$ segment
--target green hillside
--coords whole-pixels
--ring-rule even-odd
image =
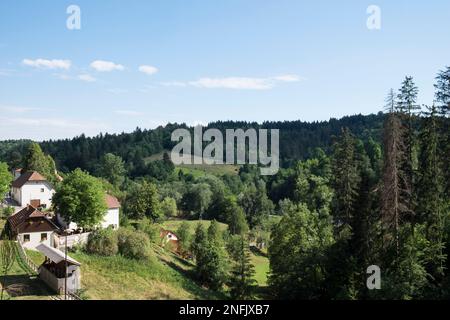
[[[195,177],[202,176],[206,174],[212,174],[217,176],[221,176],[226,174],[229,175],[238,175],[240,166],[238,165],[231,165],[225,164],[217,165],[195,164],[190,165],[186,164],[181,165],[176,165],[177,174],[180,170],[185,174],[191,174]],[[165,152],[171,153],[167,150],[155,154],[144,159],[145,163],[148,163],[154,161],[158,161],[163,160],[163,156]]]

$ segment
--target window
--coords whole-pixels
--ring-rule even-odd
[[[30,235],[29,234],[25,234],[23,237],[23,239],[24,243],[25,243],[30,241]]]
[[[47,240],[47,233],[41,233],[41,242],[43,242]]]

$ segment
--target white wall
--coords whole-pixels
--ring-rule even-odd
[[[35,249],[39,244],[44,243],[48,245],[49,246],[53,247],[53,231],[49,231],[45,232],[41,232],[29,233],[20,234],[19,236],[23,244],[24,249],[25,248],[30,249],[36,250]],[[41,241],[41,233],[46,233],[47,235],[47,240],[42,242]],[[24,236],[25,234],[30,235],[30,239],[29,243],[24,241]]]
[[[110,226],[111,225],[115,228],[113,229],[118,229],[119,227],[119,208],[115,209],[109,209],[104,218],[104,220],[102,223],[102,228],[106,228]]]
[[[14,198],[18,203],[19,201],[19,205],[24,207],[30,204],[31,200],[40,200],[41,205],[46,205],[47,208],[50,208],[52,204],[51,200],[55,192],[55,190],[51,188],[48,183],[36,182],[31,181],[23,185],[21,189],[21,195],[18,199]],[[43,193],[42,191],[43,188]]]
[[[12,197],[17,203],[21,204],[21,189],[17,188],[12,188]]]
[[[114,228],[114,229],[118,229],[120,225],[119,224],[119,208],[115,209],[109,209],[106,214],[105,213],[104,219],[100,226],[104,229],[108,228],[111,224]],[[71,221],[68,227],[67,224],[65,220],[58,214],[57,215],[58,222],[66,228],[76,230],[77,228],[77,224]]]

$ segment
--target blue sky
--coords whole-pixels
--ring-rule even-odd
[[[1,0],[0,8],[0,139],[23,138],[43,139],[72,137],[82,133],[93,135],[102,132],[132,131],[135,127],[150,128],[169,122],[204,123],[216,120],[320,120],[360,113],[377,113],[382,107],[389,88],[398,88],[405,75],[413,75],[420,90],[420,103],[432,103],[434,77],[437,71],[450,64],[450,1],[377,1],[351,0],[335,1],[265,0],[132,0],[128,1]],[[81,30],[70,30],[66,28],[67,8],[71,3],[81,7]],[[370,30],[366,27],[367,7],[373,4],[381,8],[381,30]]]

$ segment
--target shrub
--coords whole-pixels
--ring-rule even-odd
[[[161,210],[164,216],[168,218],[177,216],[178,213],[176,200],[170,197],[165,197],[161,203]]]
[[[150,255],[150,241],[147,235],[141,231],[133,231],[129,229],[124,229],[119,232],[118,238],[119,240],[119,251],[123,256],[131,259],[142,260],[148,259]]]
[[[13,214],[14,212],[14,208],[9,206],[4,208],[2,208],[4,209],[0,208],[0,218],[7,218]]]
[[[86,247],[87,252],[104,256],[112,256],[118,254],[118,241],[117,234],[112,229],[108,228],[109,229],[98,230],[94,231],[89,235],[88,240]]]
[[[146,234],[151,242],[155,244],[159,244],[161,240],[160,237],[160,233],[161,229],[159,225],[158,224],[154,224],[150,219],[146,218],[144,218],[136,224],[136,226],[137,230],[141,231]]]

